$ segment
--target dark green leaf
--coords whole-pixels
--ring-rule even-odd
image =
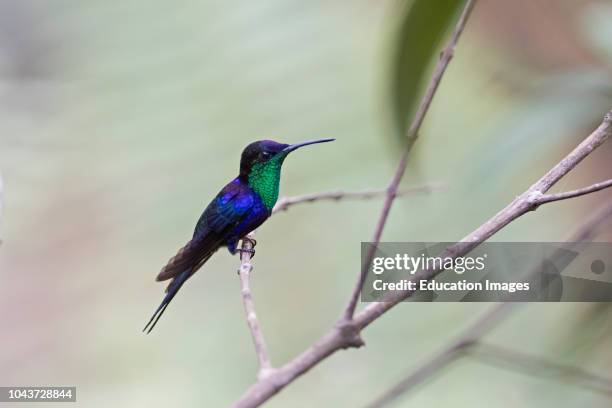
[[[439,55],[440,45],[455,19],[464,4],[462,0],[415,0],[402,2],[400,6],[398,28],[393,38],[391,46],[391,67],[390,94],[392,106],[393,125],[398,137],[402,138],[406,131],[418,105],[431,62],[435,58]]]

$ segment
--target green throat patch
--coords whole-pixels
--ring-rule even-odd
[[[261,198],[267,209],[271,211],[278,199],[281,168],[285,156],[277,155],[277,156],[264,163],[258,163],[254,164],[248,176],[248,184]]]

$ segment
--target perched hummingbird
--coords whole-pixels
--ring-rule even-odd
[[[239,175],[225,186],[205,209],[196,225],[192,239],[173,257],[157,276],[157,282],[172,279],[166,290],[165,297],[143,330],[150,333],[169,304],[184,283],[222,246],[226,246],[231,254],[237,253],[238,241],[262,224],[271,214],[278,197],[281,168],[284,160],[290,152],[307,145],[332,141],[336,139],[322,139],[289,145],[269,140],[256,141],[248,145],[242,152]]]

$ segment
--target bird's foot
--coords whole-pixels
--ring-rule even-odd
[[[250,243],[253,248],[257,245],[257,240],[256,240],[253,238],[246,236],[242,238],[243,243],[245,241]]]
[[[244,245],[240,248],[236,250],[242,255],[243,253],[247,253],[251,254],[251,259],[254,258],[256,252],[254,248],[258,242],[254,239],[249,237],[244,237],[243,239],[242,237],[243,244],[246,242],[250,243],[251,247],[252,248],[244,248]]]

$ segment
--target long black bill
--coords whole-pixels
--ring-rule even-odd
[[[329,139],[321,139],[309,141],[307,141],[295,144],[290,145],[284,149],[282,151],[288,153],[297,149],[304,146],[313,144],[329,142],[336,140],[332,138],[327,138]]]

